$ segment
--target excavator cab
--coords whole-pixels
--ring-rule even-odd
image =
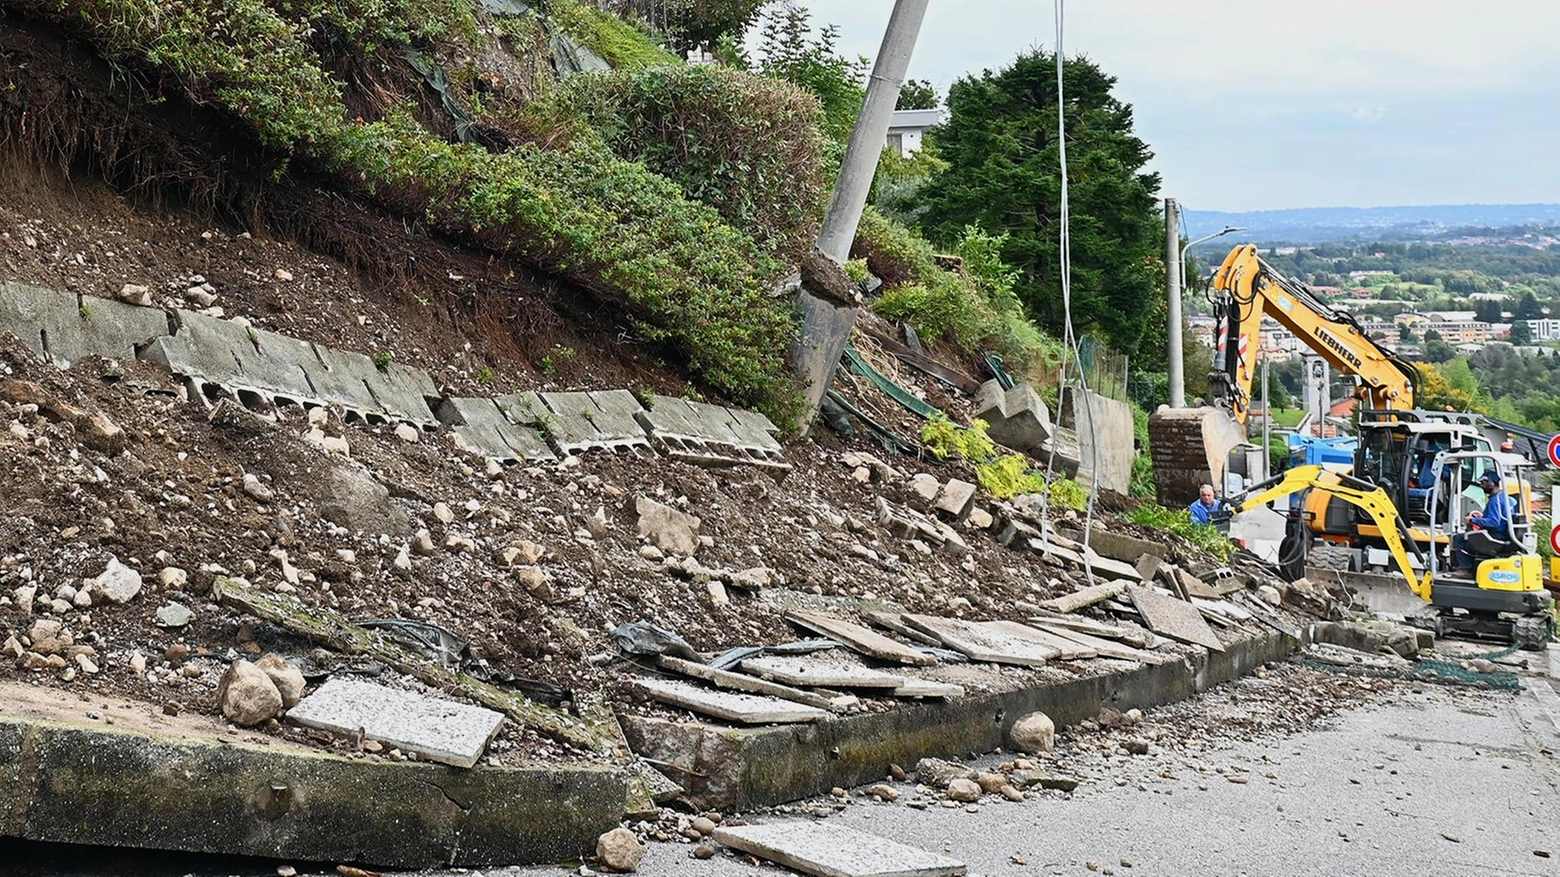
[[[1549,640],[1552,622],[1552,599],[1542,584],[1542,560],[1536,551],[1528,473],[1533,464],[1518,454],[1478,450],[1439,453],[1432,463],[1431,506],[1437,510],[1429,524],[1432,550],[1426,553],[1430,571],[1430,611],[1411,620],[1440,634],[1451,633],[1513,642],[1539,649]],[[1469,516],[1503,503],[1506,511],[1495,527],[1482,527]],[[1455,549],[1462,549],[1474,567],[1460,570],[1453,563]],[[1497,491],[1504,499],[1497,500],[1485,490]]]

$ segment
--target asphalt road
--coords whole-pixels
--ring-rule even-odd
[[[988,797],[979,812],[906,806],[914,785],[900,783],[901,801],[890,804],[859,797],[828,821],[954,856],[967,864],[970,875],[1083,875],[1112,872],[1117,875],[1412,875],[1560,875],[1560,700],[1556,680],[1539,666],[1520,693],[1497,692],[1429,685],[1342,713],[1326,728],[1251,742],[1227,733],[1199,751],[1125,757],[1083,752],[1067,756],[1060,766],[1087,778],[1073,795],[1011,803]],[[22,877],[273,876],[276,862],[47,846],[0,841],[0,873]],[[709,860],[694,860],[688,843],[652,843],[639,873],[653,877],[766,877],[790,872],[721,851]],[[540,877],[567,873],[558,867],[439,872],[490,877]],[[1228,707],[1204,697],[1188,703],[1206,715]],[[809,818],[767,815],[753,821]],[[1247,777],[1244,785],[1228,781],[1228,774]],[[303,874],[332,873],[300,865]],[[1560,669],[1560,648],[1548,653]]]
[[[944,852],[966,863],[971,875],[1089,874],[1091,862],[1118,875],[1413,875],[1560,875],[1560,784],[1554,753],[1560,753],[1560,700],[1547,680],[1533,680],[1548,689],[1547,704],[1532,693],[1452,692],[1434,685],[1389,705],[1363,708],[1343,715],[1333,728],[1261,744],[1241,743],[1209,757],[1221,765],[1248,767],[1246,785],[1184,769],[1162,778],[1151,758],[1142,767],[1081,788],[1070,799],[988,804],[977,813],[936,808],[923,811],[897,804],[856,804],[831,820],[904,843]],[[690,860],[688,845],[652,844],[641,873],[666,877],[734,877],[778,870],[720,855],[708,861]]]

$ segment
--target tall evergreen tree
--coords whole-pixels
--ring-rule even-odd
[[[950,165],[926,186],[927,212],[923,225],[937,241],[950,243],[968,223],[1009,235],[1002,257],[1022,272],[1016,291],[1034,317],[1057,332],[1063,324],[1058,228],[1060,205],[1055,56],[1037,49],[1020,56],[1006,68],[957,81],[948,92],[949,121],[934,133],[936,149]],[[1150,318],[1149,300],[1161,295],[1163,228],[1157,212],[1158,175],[1142,171],[1152,153],[1132,131],[1132,109],[1110,94],[1115,79],[1081,56],[1065,63],[1066,118],[1070,197],[1073,313],[1075,326],[1099,330],[1116,350],[1135,354]]]

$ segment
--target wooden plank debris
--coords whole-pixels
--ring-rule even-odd
[[[1153,664],[1161,664],[1179,659],[1175,655],[1162,654],[1139,649],[1107,639],[1096,637],[1081,631],[1050,626],[1036,622],[1036,626],[1048,633],[1094,651],[1097,656]]]
[[[765,656],[741,661],[743,671],[788,685],[846,688],[894,689],[906,684],[905,677],[890,674],[862,666],[849,666],[810,656]]]
[[[1097,657],[1099,652],[1067,638],[1033,626],[1010,620],[984,621],[984,625],[1008,635],[1031,641],[1059,651],[1056,660],[1079,660]]]
[[[1128,595],[1150,629],[1158,633],[1181,641],[1203,646],[1214,651],[1223,652],[1224,648],[1199,611],[1189,603],[1163,595],[1147,588],[1135,587],[1128,589]]]
[[[946,646],[978,661],[1026,666],[1041,666],[1051,659],[1059,656],[1059,650],[1030,639],[1021,638],[977,622],[906,613],[902,617],[906,624],[935,636]]]
[[[835,640],[857,652],[876,659],[915,666],[928,666],[936,664],[936,659],[877,632],[863,625],[823,614],[800,611],[789,611],[784,615],[788,620],[799,626]]]
[[[782,822],[763,825],[723,826],[716,828],[713,838],[726,846],[815,877],[960,877],[967,872],[962,862],[865,832],[826,822]]]
[[[639,679],[635,683],[640,689],[659,702],[728,721],[746,724],[794,723],[820,721],[830,716],[827,711],[789,701],[755,695],[704,689],[685,682],[660,679]]]
[[[1064,614],[1072,613],[1107,599],[1121,595],[1125,592],[1126,582],[1111,582],[1084,588],[1079,591],[1044,601],[1039,604],[1040,608]]]
[[[832,699],[818,694],[745,674],[716,668],[679,658],[663,655],[658,658],[659,665],[665,669],[708,682],[718,687],[759,695],[776,697],[814,707],[839,712],[853,705],[858,700],[853,697]]]

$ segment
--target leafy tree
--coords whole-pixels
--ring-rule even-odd
[[[824,130],[841,147],[847,141],[865,97],[864,79],[867,63],[865,57],[849,60],[837,53],[838,27],[833,25],[824,26],[814,35],[808,9],[788,6],[777,12],[765,14],[756,59],[756,67],[759,72],[788,81],[816,95],[822,105]]]
[[[1445,363],[1456,357],[1456,351],[1453,346],[1438,337],[1434,339],[1427,339],[1424,345],[1425,356],[1431,363]],[[1427,332],[1427,336],[1431,333]]]
[[[1510,343],[1514,345],[1529,345],[1533,343],[1533,330],[1531,326],[1527,321],[1519,320],[1512,324],[1509,339]]]
[[[1502,307],[1499,301],[1491,300],[1481,300],[1474,303],[1475,319],[1489,323],[1498,323],[1502,321],[1504,315]]]
[[[1516,306],[1513,319],[1517,321],[1533,319],[1540,319],[1544,317],[1544,310],[1531,291],[1526,291],[1520,297]]]
[[[1009,236],[1002,257],[1022,273],[1014,291],[1042,324],[1059,331],[1063,322],[1059,242],[1060,189],[1054,55],[1034,49],[1000,70],[958,80],[948,92],[949,121],[931,135],[940,155],[950,166],[926,185],[927,212],[923,223],[935,241],[951,242],[971,223]],[[1145,143],[1132,133],[1132,109],[1110,93],[1115,80],[1083,57],[1066,64],[1066,120],[1071,193],[1072,310],[1077,327],[1100,329],[1112,347],[1127,354],[1137,354],[1146,321],[1142,316],[1162,274],[1162,224],[1156,211],[1159,176],[1142,171],[1151,154]]]
[[[1431,328],[1424,331],[1423,339],[1426,343],[1443,341],[1443,336],[1435,329]]]
[[[1403,342],[1411,342],[1415,340],[1415,335],[1410,325],[1404,324],[1399,327],[1399,340]]]
[[[896,109],[904,110],[933,109],[937,107],[940,101],[936,90],[929,80],[922,80],[910,79],[902,85],[898,98]]]
[[[699,48],[714,49],[719,45],[733,46],[755,21],[762,8],[773,0],[613,0],[606,6],[621,16],[639,19],[661,33],[669,47],[681,54]]]

